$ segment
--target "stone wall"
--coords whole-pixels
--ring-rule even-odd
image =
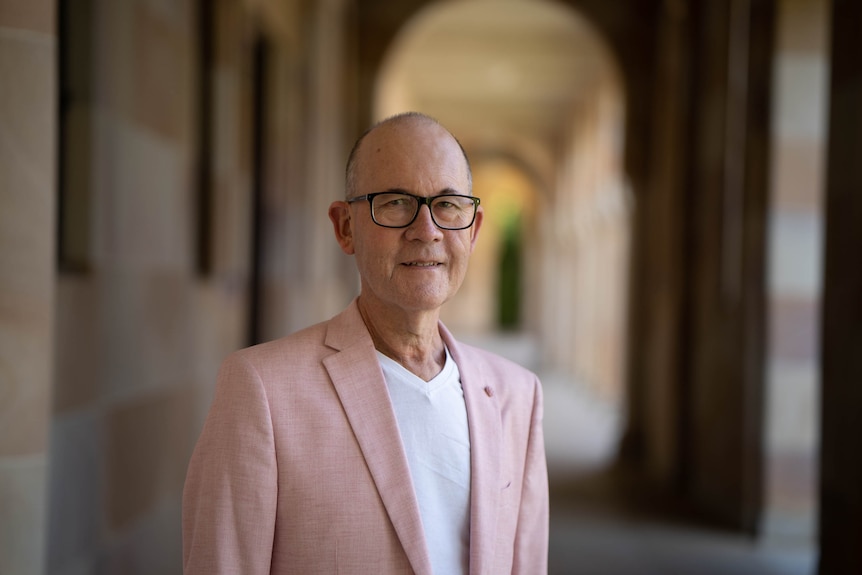
[[[343,122],[345,48],[329,40],[346,36],[344,3],[215,1],[69,0],[55,3],[3,1],[0,6],[0,201],[0,268],[0,573],[181,573],[180,503],[187,462],[210,403],[217,368],[224,355],[259,338],[272,338],[337,312],[349,299],[357,286],[348,262],[339,258],[324,207],[342,195],[341,176],[346,155]]]
[[[0,181],[0,365],[0,549],[0,573],[40,573],[44,567],[47,527],[47,488],[52,367],[53,325],[55,238],[54,232],[55,176],[54,152],[56,128],[55,101],[55,3],[41,0],[24,4],[5,0],[0,3]]]

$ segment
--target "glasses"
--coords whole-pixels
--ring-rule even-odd
[[[428,205],[432,220],[437,227],[446,230],[459,230],[471,227],[474,223],[480,199],[476,197],[454,194],[446,194],[430,197],[424,197],[402,192],[379,192],[359,196],[346,201],[352,203],[367,199],[370,205],[372,220],[379,226],[390,228],[404,228],[410,226],[415,220],[422,205]]]

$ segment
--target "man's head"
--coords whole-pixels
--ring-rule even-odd
[[[346,188],[347,200],[334,202],[329,211],[338,242],[344,252],[355,256],[362,283],[362,301],[381,310],[425,311],[437,309],[457,291],[463,279],[483,218],[482,209],[468,200],[463,202],[470,215],[476,210],[475,220],[471,226],[460,230],[442,229],[436,225],[428,205],[420,204],[415,219],[404,227],[382,227],[379,213],[375,224],[371,211],[371,201],[364,196],[384,192],[401,192],[425,198],[448,194],[470,197],[472,186],[470,168],[465,153],[456,139],[435,120],[420,114],[411,113],[392,117],[376,125],[359,139],[348,159]],[[442,214],[435,209],[438,221],[445,227]]]

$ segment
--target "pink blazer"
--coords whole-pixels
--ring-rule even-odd
[[[236,352],[226,359],[220,370],[213,403],[190,463],[183,496],[184,574],[228,574],[414,574],[432,575],[417,503],[395,417],[371,338],[353,302],[344,312],[330,320],[282,339]],[[441,323],[441,333],[461,372],[471,443],[470,575],[543,574],[547,572],[548,524],[548,484],[542,432],[542,391],[536,375],[499,356],[456,342]]]

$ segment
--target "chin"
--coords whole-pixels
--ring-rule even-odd
[[[423,294],[415,292],[406,296],[402,301],[403,307],[417,311],[432,311],[438,309],[450,299],[450,295],[432,294]]]

